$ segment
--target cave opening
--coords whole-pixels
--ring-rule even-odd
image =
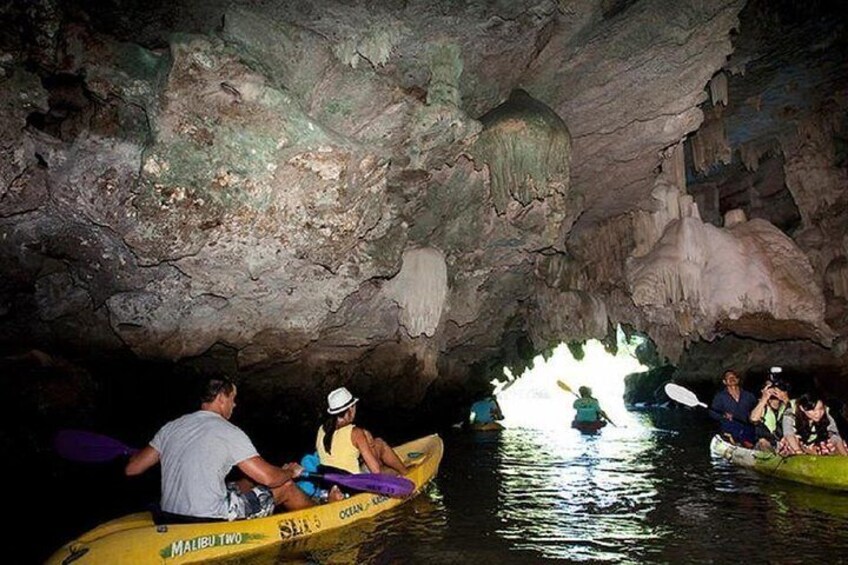
[[[620,425],[630,419],[625,402],[625,377],[630,374],[643,372],[649,369],[637,359],[636,350],[645,339],[636,335],[629,337],[619,328],[616,333],[617,348],[608,348],[598,339],[589,340],[583,345],[560,343],[548,356],[540,355],[534,358],[532,366],[513,379],[513,375],[505,370],[510,379],[505,385],[501,384],[496,392],[504,417],[502,424],[506,427],[538,429],[568,428],[576,410],[571,406],[578,395],[578,389],[583,386],[589,387],[612,422]]]

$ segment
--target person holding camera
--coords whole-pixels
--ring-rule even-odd
[[[776,451],[779,443],[783,435],[782,430],[782,418],[789,405],[789,385],[777,376],[781,371],[781,367],[772,367],[769,376],[764,385],[758,402],[751,412],[749,419],[754,424],[757,438],[756,448],[766,451]]]

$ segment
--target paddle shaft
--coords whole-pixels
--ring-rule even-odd
[[[713,408],[702,403],[698,403],[697,406],[702,407],[713,413],[721,415],[722,419],[726,419],[726,413]],[[735,422],[750,426],[755,426],[752,422],[740,419],[732,415],[731,420],[735,421]]]
[[[308,480],[319,479],[358,491],[372,492],[389,496],[403,497],[412,494],[415,489],[415,484],[410,480],[404,477],[399,477],[375,473],[344,474],[326,473],[316,473],[304,471],[298,478]]]
[[[713,408],[702,402],[697,397],[694,392],[682,386],[675,383],[667,383],[664,389],[667,395],[674,401],[689,407],[700,407],[716,414],[721,415],[723,419],[727,419],[725,413]],[[750,421],[740,419],[732,415],[732,420],[745,425],[754,426]]]
[[[88,463],[100,463],[135,454],[138,450],[114,438],[100,434],[81,430],[61,430],[53,441],[57,452],[63,458],[74,461]],[[355,490],[393,496],[407,496],[414,492],[415,484],[407,478],[367,473],[351,475],[333,474],[316,474],[302,473],[302,477],[316,477]]]

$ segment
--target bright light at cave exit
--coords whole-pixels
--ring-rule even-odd
[[[634,351],[639,342],[634,338],[629,344],[619,329],[618,336],[619,347],[617,356],[609,354],[598,340],[588,341],[584,347],[585,357],[578,362],[564,343],[558,346],[548,360],[538,355],[534,360],[533,366],[517,379],[499,392],[496,384],[496,394],[504,416],[502,423],[505,427],[517,427],[543,429],[569,427],[574,415],[573,402],[580,386],[589,386],[603,409],[613,422],[620,426],[631,419],[623,401],[624,377],[628,374],[648,370],[635,359]],[[560,379],[573,390],[574,394],[565,391],[556,384]],[[513,379],[512,375],[505,369],[508,378]]]

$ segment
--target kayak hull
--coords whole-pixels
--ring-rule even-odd
[[[407,499],[390,498],[379,494],[361,493],[341,501],[257,519],[193,524],[156,525],[150,512],[135,513],[103,524],[86,533],[57,550],[46,563],[50,564],[73,563],[77,565],[93,564],[196,563],[250,551],[282,542],[302,539],[366,519],[404,503]],[[431,435],[399,446],[394,449],[411,469],[405,476],[416,484],[416,495],[435,477],[443,454],[443,444],[438,435]]]
[[[601,420],[592,422],[581,422],[576,420],[572,422],[571,427],[580,431],[583,433],[593,433],[597,432],[605,426],[606,426],[606,422]]]
[[[798,455],[786,457],[773,453],[750,449],[728,443],[719,436],[714,436],[710,445],[711,452],[714,456],[723,458],[738,466],[752,469],[763,474],[791,481],[833,490],[848,491],[848,457],[835,455],[824,456],[814,455]]]

